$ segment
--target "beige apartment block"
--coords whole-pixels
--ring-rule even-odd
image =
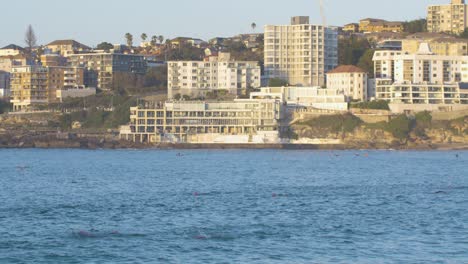
[[[43,105],[50,103],[57,102],[57,90],[64,90],[73,89],[78,86],[82,86],[84,82],[84,69],[75,67],[55,67],[33,66],[20,66],[18,67],[13,67],[10,78],[11,94],[11,102],[13,105],[15,111],[24,110],[34,106]]]
[[[110,90],[114,89],[114,79],[117,73],[122,73],[145,74],[147,69],[147,65],[145,61],[144,56],[140,55],[113,53],[88,53],[84,54],[69,55],[68,59],[70,66],[77,67],[85,67],[85,85],[88,87],[94,87],[103,90]]]
[[[366,101],[368,92],[368,73],[362,69],[356,66],[352,65],[342,65],[327,73],[327,88],[340,90],[343,91],[348,101],[356,100],[361,101]]]
[[[431,5],[428,7],[427,22],[427,27],[429,32],[445,32],[449,33],[458,34],[462,33],[468,26],[468,9],[465,0],[452,0],[450,4],[440,5]]]
[[[25,109],[32,105],[48,104],[48,88],[47,77],[48,71],[46,67],[38,66],[22,66],[20,67],[13,67],[10,78],[11,92],[11,99],[10,101],[13,105],[13,109],[16,111]]]
[[[232,60],[229,53],[221,53],[216,57],[211,57],[205,61],[174,61],[168,62],[168,97],[173,98],[177,95],[187,95],[191,97],[201,97],[205,96],[207,92],[222,91],[226,91],[232,94],[239,95],[245,95],[247,90],[253,88],[259,88],[261,85],[261,69],[257,61],[236,61]]]
[[[57,91],[62,90],[70,90],[80,86],[84,86],[84,68],[74,67],[47,67],[48,71],[47,79],[48,87],[48,96],[49,104],[58,100]]]
[[[338,29],[335,27],[325,27],[321,25],[310,25],[308,17],[293,17],[291,21],[291,25],[269,25],[265,26],[264,48],[265,74],[268,79],[279,78],[287,81],[290,85],[297,86],[325,86],[325,73],[335,68],[338,64]]]
[[[433,53],[437,55],[452,56],[468,56],[468,40],[455,37],[447,34],[435,33],[417,33],[412,35],[411,35],[402,40],[402,52],[405,53],[412,54],[418,52],[419,48],[422,43],[427,43]]]
[[[359,25],[359,31],[365,33],[378,33],[389,32],[400,33],[404,31],[404,29],[403,22],[386,21],[386,20],[371,18],[368,18],[360,20]]]

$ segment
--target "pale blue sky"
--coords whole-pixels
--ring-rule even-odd
[[[90,46],[94,46],[102,41],[114,43],[124,43],[124,35],[127,31],[133,34],[137,43],[142,32],[152,35],[162,35],[166,37],[188,36],[206,39],[217,36],[230,36],[240,33],[251,32],[250,24],[255,21],[258,25],[257,32],[261,32],[265,24],[288,24],[291,16],[300,15],[310,15],[312,23],[321,23],[318,0],[231,0],[227,1],[217,0],[135,0],[131,1],[89,0],[72,1],[64,0],[24,0],[22,1],[9,1],[3,4],[0,19],[0,47],[12,43],[24,46],[24,32],[28,24],[32,24],[36,32],[39,44],[46,44],[52,40],[72,38]],[[451,0],[324,0],[328,24],[339,26],[368,17],[380,18],[390,20],[408,20],[425,17],[426,5],[447,3]]]

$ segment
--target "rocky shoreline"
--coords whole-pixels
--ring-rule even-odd
[[[348,142],[344,144],[217,144],[189,144],[185,143],[177,144],[162,143],[158,144],[142,144],[121,140],[111,140],[103,138],[86,138],[64,139],[54,139],[50,137],[12,138],[6,141],[5,138],[0,136],[0,149],[29,149],[33,148],[44,149],[86,149],[90,150],[101,149],[178,149],[182,150],[185,149],[189,150],[194,149],[255,149],[290,150],[386,150],[390,149],[399,150],[468,150],[468,144],[453,143],[435,144],[403,144],[399,145],[391,144],[375,144],[371,142]]]

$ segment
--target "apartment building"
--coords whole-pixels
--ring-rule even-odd
[[[46,45],[46,48],[50,50],[53,53],[59,54],[64,57],[68,57],[68,56],[82,52],[87,52],[91,50],[91,48],[74,40],[56,40]]]
[[[78,86],[82,86],[84,82],[84,69],[75,67],[55,67],[33,66],[19,66],[17,67],[13,67],[10,79],[11,93],[11,102],[15,111],[27,109],[34,106],[43,105],[50,103],[57,102],[57,91],[62,90],[74,89]]]
[[[387,100],[393,103],[410,104],[468,104],[468,100],[464,98],[464,90],[461,89],[462,83],[468,82],[468,56],[451,56],[437,55],[431,52],[428,44],[422,43],[417,53],[413,54],[403,54],[399,52],[389,51],[376,51],[374,57],[374,62],[376,77],[376,98],[379,99]]]
[[[265,33],[264,42],[265,74],[268,79],[279,78],[287,81],[290,85],[305,86],[325,86],[325,73],[335,68],[338,64],[338,29],[335,27],[325,27],[321,25],[311,25],[309,22],[309,17],[293,17],[291,20],[291,25],[269,25],[265,26]]]
[[[182,142],[191,143],[264,143],[269,140],[278,140],[279,122],[281,118],[281,103],[277,100],[256,100],[244,99],[242,100],[215,102],[191,101],[170,101],[163,103],[148,103],[144,106],[132,107],[130,111],[130,126],[122,126],[120,134],[122,139],[138,142],[147,143],[165,142],[178,143]]]
[[[365,33],[378,33],[389,32],[400,33],[404,31],[404,27],[403,22],[385,21],[387,20],[371,18],[368,18],[360,20],[359,25],[359,31]]]
[[[43,105],[48,103],[48,87],[47,78],[48,70],[46,67],[38,66],[20,66],[12,68],[10,83],[11,87],[11,99],[10,101],[13,105],[13,110],[17,111],[28,108],[33,105]]]
[[[450,4],[440,5],[431,5],[428,7],[427,22],[427,28],[429,32],[445,32],[449,33],[458,34],[462,33],[468,26],[468,5],[465,4],[465,0],[452,0]]]
[[[76,89],[76,87],[84,86],[84,68],[76,67],[47,67],[48,71],[47,79],[48,87],[48,94],[49,102],[56,102],[59,97],[57,94],[57,91],[60,91]]]
[[[89,87],[95,87],[104,90],[112,90],[114,85],[114,75],[118,73],[125,73],[146,74],[147,66],[143,56],[139,55],[134,55],[115,53],[88,53],[84,54],[77,54],[68,56],[69,65],[73,67],[85,67],[85,85]]]
[[[439,33],[425,33],[419,33],[413,34],[401,40],[402,45],[401,52],[411,54],[418,52],[419,48],[422,43],[427,43],[433,53],[437,55],[452,56],[468,56],[468,39],[457,38],[451,35]]]
[[[344,25],[342,30],[345,32],[354,33],[360,32],[359,31],[359,24],[357,23],[352,23]]]
[[[356,100],[361,101],[366,101],[368,92],[368,73],[362,69],[356,66],[352,65],[342,65],[327,73],[327,88],[340,90],[342,90],[348,101]]]
[[[207,92],[220,91],[224,90],[236,95],[242,95],[246,94],[247,89],[253,88],[257,88],[261,86],[261,69],[257,61],[236,61],[232,60],[229,53],[219,53],[219,55],[210,57],[204,61],[174,61],[168,62],[168,97],[173,98],[177,95],[187,95],[191,97],[201,97],[205,96]]]

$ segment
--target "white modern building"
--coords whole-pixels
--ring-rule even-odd
[[[85,87],[84,85],[78,85],[72,88],[60,89],[56,91],[56,95],[57,99],[61,102],[66,98],[77,98],[90,96],[96,94],[96,88]]]
[[[311,25],[309,22],[309,17],[293,17],[290,25],[269,25],[265,26],[264,46],[265,75],[270,79],[277,78],[285,80],[291,85],[296,86],[325,86],[325,74],[338,66],[338,29],[335,27],[325,27],[321,25]]]
[[[468,98],[465,97],[466,89],[463,89],[463,83],[468,83],[468,56],[450,56],[436,55],[432,53],[428,45],[423,43],[417,53],[413,54],[402,54],[398,52],[390,51],[376,51],[374,55],[374,64],[376,77],[376,99],[386,100],[392,103],[399,104],[451,105],[456,104],[468,104]]]
[[[334,110],[342,110],[344,111],[348,109],[348,104],[343,91],[338,89],[326,89],[319,87],[294,87],[267,87],[261,88],[259,92],[252,92],[249,98],[258,100],[261,99],[276,99],[289,106],[311,107],[319,109]]]
[[[368,94],[368,73],[362,69],[356,66],[352,65],[342,65],[327,73],[327,88],[335,89],[343,91],[348,101],[356,100],[359,101],[366,101]]]
[[[173,99],[177,95],[186,95],[192,97],[201,97],[205,96],[207,92],[214,92],[225,91],[237,95],[246,94],[247,89],[258,88],[261,86],[261,69],[257,61],[236,61],[232,60],[229,53],[220,53],[219,56],[210,57],[205,61],[174,61],[168,62],[168,97]]]
[[[272,99],[266,100],[239,99],[232,101],[168,101],[164,103],[147,103],[143,106],[134,107],[130,108],[130,125],[121,127],[120,135],[122,139],[144,143],[230,143],[234,144],[279,143],[279,134],[281,114],[281,104],[279,100]]]

